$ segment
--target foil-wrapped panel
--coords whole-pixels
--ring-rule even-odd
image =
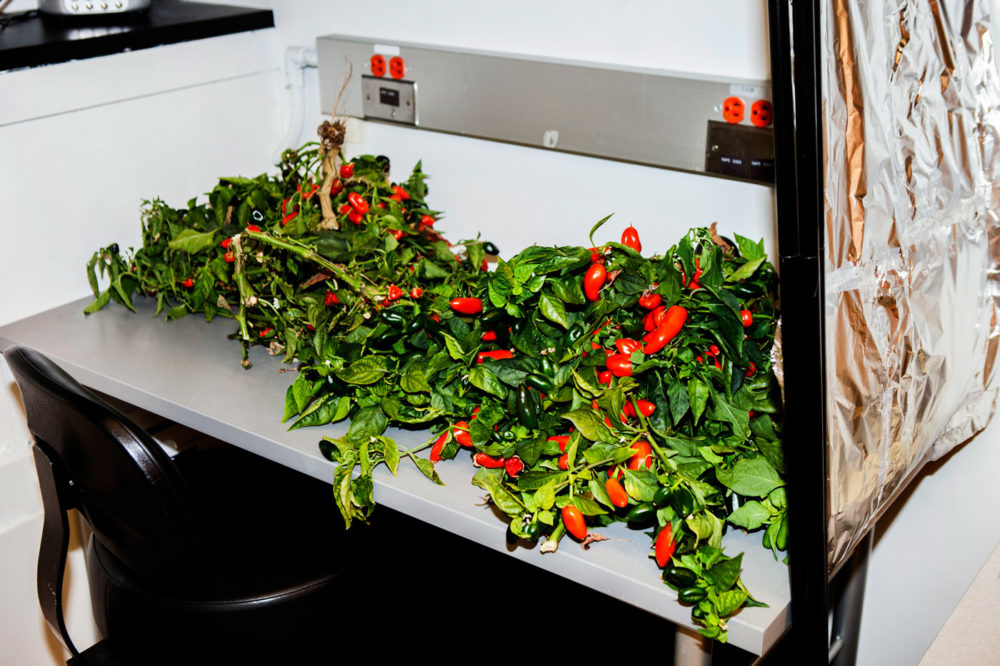
[[[1000,81],[991,30],[989,1],[826,0],[823,14],[824,56],[823,87],[825,158],[825,278],[829,499],[829,565],[832,570],[845,559],[893,498],[926,462],[940,457],[985,427],[996,408],[997,309],[1000,304],[998,220],[1000,213]]]

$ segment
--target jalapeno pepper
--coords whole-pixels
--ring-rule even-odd
[[[682,567],[666,567],[661,576],[663,580],[677,588],[686,588],[694,586],[697,581],[697,575],[690,569]]]
[[[550,393],[553,389],[553,383],[551,379],[539,373],[532,373],[525,378],[526,383],[532,387],[544,393]]]
[[[681,590],[678,594],[678,599],[681,603],[688,604],[694,604],[704,600],[706,596],[706,592],[704,589],[697,587],[689,587]]]
[[[634,525],[642,525],[650,523],[655,519],[657,508],[651,503],[641,503],[632,508],[626,515],[627,522]]]
[[[499,255],[499,250],[495,244],[491,242],[484,242],[483,247],[484,253],[490,255]]]
[[[520,423],[524,426],[531,429],[537,428],[537,414],[534,403],[529,393],[529,389],[525,384],[521,384],[518,388],[515,399],[515,414]]]
[[[401,327],[407,324],[407,318],[400,306],[395,308],[387,308],[380,311],[379,316],[386,323],[395,327]]]

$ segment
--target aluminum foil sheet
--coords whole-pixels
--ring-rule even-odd
[[[825,267],[829,493],[829,563],[831,570],[844,560],[894,497],[926,462],[940,457],[987,426],[996,407],[1000,244],[1000,88],[988,1],[827,0],[823,6],[825,138]]]

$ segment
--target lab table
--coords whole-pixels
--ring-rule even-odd
[[[282,419],[285,392],[296,376],[295,368],[257,347],[250,350],[251,369],[241,368],[239,343],[227,337],[237,329],[233,320],[219,317],[208,323],[197,314],[168,322],[154,317],[155,301],[138,298],[135,313],[113,303],[96,314],[84,315],[87,298],[0,327],[0,349],[16,344],[32,347],[51,358],[84,385],[314,477],[332,482],[335,464],[322,457],[317,443],[325,436],[344,436],[349,422],[289,431]],[[595,531],[609,538],[585,550],[568,537],[563,539],[556,553],[542,554],[538,544],[507,544],[505,520],[484,499],[484,492],[470,483],[475,470],[469,457],[460,453],[456,459],[437,463],[436,468],[445,486],[435,485],[403,459],[395,477],[382,465],[374,473],[376,502],[643,609],[682,627],[693,628],[689,607],[678,604],[675,592],[660,581],[660,571],[650,555],[648,530],[631,529],[621,522]],[[752,595],[769,606],[743,609],[727,623],[730,643],[757,655],[766,651],[784,634],[790,622],[790,590],[787,566],[761,547],[761,532],[752,535],[730,528],[722,541],[727,554],[744,553],[742,578]],[[390,429],[387,433],[404,449],[422,444],[430,438],[427,430]]]

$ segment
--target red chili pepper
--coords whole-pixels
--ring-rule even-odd
[[[599,263],[593,263],[586,273],[583,279],[583,290],[588,300],[593,301],[598,300],[600,290],[604,284],[607,276],[607,271],[603,264]]]
[[[654,293],[642,296],[638,300],[638,304],[643,308],[647,310],[652,310],[658,307],[662,302],[662,297],[657,293]]]
[[[339,303],[338,297],[335,293],[328,289],[325,296],[324,302],[325,306],[329,307],[335,304]]]
[[[420,224],[433,227],[435,222],[435,218],[429,215],[425,214],[420,217]]]
[[[621,483],[612,476],[605,483],[605,489],[612,504],[619,508],[623,508],[628,505],[629,501],[628,495]]]
[[[493,341],[497,340],[497,335],[495,331],[485,331],[481,337],[482,341]]]
[[[753,322],[753,315],[749,310],[745,309],[740,311],[740,315],[743,327],[747,328],[751,326]]]
[[[605,349],[603,350],[605,353],[607,358],[613,355],[615,355],[615,350],[611,349]]]
[[[643,353],[650,354],[658,352],[677,335],[686,322],[687,312],[685,308],[675,305],[668,309],[661,324],[643,338],[644,344]]]
[[[647,417],[651,416],[655,412],[656,408],[652,402],[640,399],[636,401],[638,405],[639,412],[642,416]]]
[[[524,464],[519,457],[516,455],[505,461],[505,469],[508,475],[515,478],[524,468]]]
[[[558,465],[561,470],[568,470],[569,467],[568,462],[568,454],[564,454],[559,457],[558,461]]]
[[[641,253],[642,247],[637,231],[631,224],[629,227],[624,230],[621,236],[621,244]]]
[[[604,257],[602,252],[602,248],[591,247],[589,249],[591,253],[591,259],[592,263],[604,263]]]
[[[561,435],[559,436],[552,436],[547,439],[547,441],[552,441],[558,443],[560,452],[565,452],[566,447],[570,438],[570,435]]]
[[[474,420],[476,417],[481,408],[480,406],[476,406],[472,411],[472,415],[469,420]]]
[[[573,505],[567,505],[561,509],[561,516],[567,531],[574,537],[579,540],[585,539],[587,535],[587,528],[584,517],[580,511]]]
[[[473,315],[482,313],[483,308],[481,299],[472,297],[464,297],[452,299],[449,304],[452,309],[462,314]]]
[[[460,445],[469,448],[474,446],[472,439],[468,431],[469,429],[469,423],[461,419],[461,421],[456,422],[452,432],[455,439]]]
[[[229,263],[233,263],[235,261],[235,257],[234,252],[230,251],[225,253],[223,259],[224,257],[225,262]]]
[[[660,325],[666,315],[667,307],[662,305],[657,307],[647,314],[644,319],[644,329],[648,332],[652,331]]]
[[[339,171],[342,178],[347,179],[352,178],[354,171],[354,167],[353,163],[346,163],[341,166]]]
[[[650,470],[653,465],[653,459],[651,453],[651,446],[646,440],[640,440],[630,447],[637,452],[628,460],[628,468],[631,470],[636,470],[643,466]]]
[[[473,455],[473,463],[477,466],[484,467],[490,469],[496,469],[504,467],[506,460],[502,457],[493,457],[481,452],[478,452]]]
[[[266,336],[270,333],[271,333],[273,329],[269,327],[260,331],[258,335],[262,338]]]
[[[220,242],[220,246],[223,248],[228,249],[232,241],[232,238],[225,238],[224,240]]]
[[[369,203],[356,192],[351,192],[348,196],[348,204],[361,214],[366,214],[369,210]]]
[[[395,285],[389,285],[387,292],[387,296],[388,300],[393,301],[398,299],[402,297],[403,293],[399,287]]]
[[[612,380],[612,374],[609,370],[601,371],[598,377],[599,384],[610,384]]]
[[[282,224],[284,226],[298,215],[298,211],[295,211],[283,217]]]
[[[621,354],[627,355],[631,355],[633,352],[642,350],[642,346],[639,341],[629,338],[622,338],[615,341],[615,346]]]
[[[398,185],[393,186],[393,190],[396,196],[397,196],[402,200],[407,200],[411,197],[406,190],[402,187]]]
[[[346,215],[350,214],[354,210],[351,205],[347,203],[344,203],[339,206],[338,211],[341,215]]]
[[[609,479],[613,478],[620,481],[624,476],[624,471],[619,467],[615,467],[608,470],[608,477]]]
[[[754,363],[750,362],[748,367],[745,373],[745,377],[749,378],[753,376],[756,372],[756,367]]]
[[[513,352],[506,350],[495,350],[493,351],[482,351],[477,354],[477,363],[479,364],[483,363],[486,359],[491,359],[495,360],[511,358],[513,357]]]
[[[191,288],[194,286],[194,282],[192,278],[188,278],[181,282],[182,286],[186,288]]]
[[[719,356],[720,354],[720,350],[718,346],[714,344],[712,344],[708,349],[708,354],[712,355],[713,356]]]
[[[335,179],[331,185],[330,194],[332,196],[336,196],[341,191],[343,187],[343,182],[339,179]]]
[[[694,290],[700,289],[702,287],[698,282],[698,280],[702,274],[702,270],[700,268],[700,258],[696,258],[695,262],[696,264],[696,270],[694,276],[692,280],[688,285],[689,289]]]
[[[410,295],[412,299],[417,299],[421,297],[424,292],[423,288],[416,287],[410,290]]]
[[[256,225],[251,225],[253,224],[246,226],[246,230],[249,232],[259,232],[262,230]]]
[[[672,523],[667,523],[660,531],[657,536],[655,542],[655,558],[659,567],[663,568],[667,565],[676,549],[676,544],[672,536]]]
[[[352,222],[359,225],[362,221],[364,216],[363,214],[356,210],[351,210],[348,215],[348,219]]]
[[[635,411],[631,401],[625,403],[623,410],[623,416],[622,421],[625,422],[625,417],[631,418],[636,416]]]
[[[441,460],[440,455],[445,445],[447,444],[449,436],[449,431],[445,430],[435,442],[433,446],[429,457],[432,462],[436,462]]]
[[[391,230],[391,234],[394,238],[394,239],[398,241],[402,239],[406,234],[404,231],[400,230]]]
[[[631,376],[633,368],[632,364],[627,355],[621,354],[612,354],[606,358],[606,364],[609,371],[614,375],[618,377]]]
[[[438,313],[434,312],[432,314],[430,318],[436,322],[440,322],[440,317]]]

